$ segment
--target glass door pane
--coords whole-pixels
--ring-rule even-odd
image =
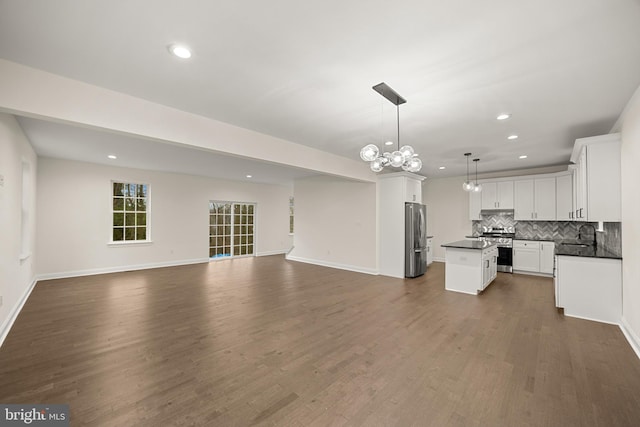
[[[230,202],[211,201],[209,204],[209,258],[215,258],[254,255],[255,204],[238,203]]]

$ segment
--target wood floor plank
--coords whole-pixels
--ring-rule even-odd
[[[287,261],[281,256],[226,260],[204,264],[44,281],[37,284],[0,351],[0,403],[68,403],[73,426],[171,425],[262,426],[640,426],[640,363],[617,326],[565,317],[554,308],[552,279],[502,273],[481,296],[473,296],[444,291],[444,264],[434,263],[423,277],[410,280],[388,278]]]

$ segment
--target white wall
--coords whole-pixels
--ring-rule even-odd
[[[9,325],[35,281],[35,250],[36,184],[37,158],[34,151],[15,118],[10,115],[0,113],[0,174],[4,183],[0,186],[0,294],[2,301],[0,308],[0,345],[8,329]],[[31,214],[25,228],[28,237],[27,248],[23,248],[21,235],[22,225],[22,195],[23,161],[29,164],[32,178],[28,188],[31,194],[28,210]],[[32,255],[24,259],[19,259],[28,251]]]
[[[295,213],[294,248],[288,258],[295,260],[339,268],[370,273],[377,273],[376,248],[376,183],[362,183],[331,177],[313,177],[298,180],[294,183]]]
[[[634,340],[636,345],[636,352],[640,349],[640,213],[640,198],[638,198],[637,189],[640,182],[640,131],[640,87],[628,105],[622,118],[621,136],[622,140],[621,158],[622,174],[622,244],[623,268],[623,324]]]
[[[423,203],[427,205],[427,233],[434,236],[433,241],[434,259],[438,261],[444,261],[445,252],[441,245],[463,239],[466,235],[470,235],[472,230],[472,223],[469,217],[469,194],[462,189],[463,177],[453,177],[438,179],[428,179],[423,182]]]
[[[257,203],[256,254],[286,253],[292,244],[288,231],[288,206],[292,188],[283,186],[228,181],[185,175],[106,166],[80,162],[40,157],[38,167],[38,196],[37,235],[38,277],[56,277],[175,264],[206,261],[208,257],[208,200],[226,200]],[[151,244],[108,245],[111,229],[111,180],[150,184]]]

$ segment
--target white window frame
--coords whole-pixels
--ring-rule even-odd
[[[115,179],[110,181],[110,213],[109,224],[110,222],[108,245],[113,246],[142,245],[152,243],[151,234],[151,188],[150,184],[141,182],[135,182],[125,179],[116,180]],[[114,198],[116,197],[114,193],[114,184],[117,183],[127,185],[133,184],[146,186],[146,210],[144,211],[146,214],[145,226],[146,230],[146,235],[144,240],[139,239],[131,240],[113,240],[114,226],[114,214],[121,212],[125,213],[125,211],[114,210]],[[135,216],[139,213],[137,209],[134,212]],[[135,225],[136,229],[139,226]]]

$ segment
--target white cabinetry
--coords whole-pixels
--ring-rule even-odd
[[[432,238],[428,238],[427,241],[427,254],[426,261],[427,265],[429,265],[433,263],[433,253]]]
[[[539,272],[550,275],[553,274],[554,262],[554,252],[555,246],[554,242],[540,242],[540,265]]]
[[[414,179],[406,178],[405,202],[422,203],[422,184],[420,180]]]
[[[527,241],[513,240],[513,270],[531,272],[540,272],[540,242],[534,241]]]
[[[561,221],[568,221],[574,219],[573,196],[573,178],[571,173],[556,177],[556,220]]]
[[[471,249],[452,247],[445,247],[445,260],[446,264],[445,273],[445,289],[458,292],[473,294],[477,294],[485,289],[497,277],[497,264],[498,250],[496,245],[485,249]]]
[[[523,180],[515,181],[514,192],[514,220],[556,220],[556,180],[554,176],[546,178]]]
[[[543,241],[513,240],[513,270],[519,272],[541,273],[550,275],[553,274],[554,258],[554,252],[555,246],[554,242]]]
[[[481,220],[481,215],[480,213],[481,209],[481,203],[482,193],[470,192],[469,195],[469,220]]]
[[[414,194],[417,200],[421,201],[418,190],[424,177],[406,172],[378,175],[379,200],[383,201],[378,205],[379,215],[379,257],[378,262],[379,274],[399,278],[405,278],[405,202],[412,202]]]
[[[514,209],[514,181],[499,181],[497,182],[488,182],[482,183],[482,192],[481,203],[482,209]]]
[[[622,311],[622,272],[621,259],[612,259],[566,256],[557,256],[556,277],[556,306],[564,308],[564,315],[609,323],[620,324]]]
[[[621,221],[621,143],[619,134],[611,134],[596,137],[577,139],[571,159],[575,163],[576,173],[575,185],[576,199],[575,213],[578,220],[587,221],[594,221],[617,222]]]

